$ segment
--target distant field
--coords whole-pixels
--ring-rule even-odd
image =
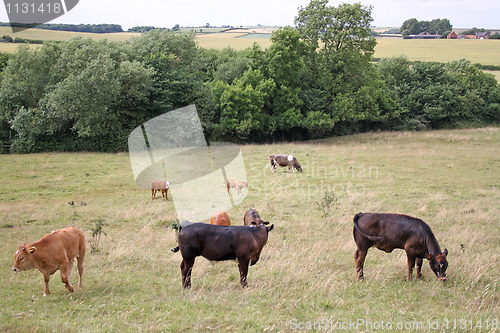
[[[246,48],[250,47],[255,43],[259,44],[263,48],[268,48],[271,44],[270,39],[266,38],[254,38],[248,37],[248,33],[215,33],[217,34],[198,35],[197,38],[198,44],[200,47],[207,48],[222,49],[227,47],[231,47],[237,50],[242,50]],[[246,36],[243,38],[239,37]]]
[[[241,146],[250,187],[242,191],[248,194],[240,205],[228,211],[233,224],[241,226],[244,212],[251,207],[257,209],[262,217],[275,225],[258,263],[249,269],[247,290],[240,289],[237,263],[227,262],[212,265],[202,258],[197,259],[193,269],[192,290],[181,290],[180,255],[169,252],[176,244],[176,232],[170,227],[176,216],[171,194],[168,201],[152,201],[150,191],[135,185],[128,154],[60,153],[0,155],[0,305],[0,332],[290,332],[301,323],[324,321],[330,325],[360,324],[350,329],[335,329],[336,332],[497,332],[500,315],[500,183],[499,128],[439,131],[371,133],[304,142]],[[402,249],[389,254],[376,249],[369,250],[365,266],[365,281],[356,281],[354,262],[353,215],[362,211],[396,212],[417,216],[429,224],[443,249],[448,248],[448,282],[438,282],[425,259],[422,280],[406,281],[406,257]],[[32,242],[54,229],[72,225],[81,229],[89,241],[96,221],[104,220],[103,232],[97,252],[91,253],[89,244],[85,260],[84,287],[71,295],[65,290],[58,271],[50,280],[51,295],[43,297],[43,277],[37,270],[13,273],[14,253],[21,242]],[[304,172],[293,174],[281,169],[274,174],[265,166],[271,153],[291,153],[301,162]],[[325,217],[319,208],[324,195],[332,190],[338,199]],[[360,320],[376,325],[391,323],[395,329],[371,329]],[[74,284],[77,274],[75,268],[70,278]],[[453,329],[453,325],[464,325],[465,329]]]
[[[500,65],[500,40],[449,40],[445,39],[437,40],[409,40],[393,38],[382,38],[377,40],[377,45],[375,48],[375,57],[382,58],[404,55],[411,60],[447,62],[453,60],[465,58],[470,60],[474,63],[479,63],[485,65]]]
[[[500,65],[500,41],[494,40],[407,40],[392,38],[379,38],[375,50],[375,57],[382,58],[404,55],[412,60],[446,62],[463,58],[469,59],[474,63],[480,63],[484,65]],[[203,28],[204,32],[213,32],[206,34],[198,34],[196,38],[199,46],[203,48],[209,48],[222,49],[228,47],[240,50],[250,47],[255,43],[259,44],[262,48],[268,48],[271,44],[270,40],[265,33],[269,33],[271,29],[267,30],[263,29],[234,29],[227,32],[222,32],[217,28]],[[78,36],[95,39],[107,39],[115,41],[124,41],[141,34],[137,33],[119,33],[101,34],[55,31],[36,29],[29,29],[15,34],[7,27],[0,27],[0,35],[9,35],[13,37],[47,40],[68,40]],[[0,52],[15,52],[20,44],[0,43]],[[256,32],[254,37],[251,32]]]

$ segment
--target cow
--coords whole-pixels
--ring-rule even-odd
[[[82,279],[83,273],[83,263],[85,256],[86,247],[84,234],[78,229],[74,227],[69,227],[54,231],[28,246],[24,243],[20,245],[15,254],[15,263],[12,269],[16,272],[28,270],[36,268],[43,274],[45,283],[43,296],[50,294],[49,287],[50,276],[60,269],[61,279],[70,293],[74,291],[69,280],[75,257],[77,260],[77,264],[79,276],[78,287],[82,289],[83,285]]]
[[[423,258],[427,258],[432,270],[440,281],[446,281],[446,270],[448,265],[447,258],[448,252],[446,248],[443,253],[430,227],[420,219],[401,214],[357,213],[353,219],[354,223],[353,234],[357,249],[355,253],[355,263],[358,281],[363,279],[363,268],[368,249],[373,246],[390,254],[396,248],[403,249],[406,251],[408,266],[408,280],[412,280],[412,273],[416,262],[417,266],[417,279],[422,277],[421,270]]]
[[[270,223],[267,221],[263,221],[260,217],[258,212],[254,209],[248,209],[245,214],[243,221],[245,226],[253,226],[263,224],[263,225],[267,225]],[[252,222],[256,222],[253,225]]]
[[[269,227],[262,225],[256,225],[254,221],[255,227],[243,226],[221,226],[202,223],[195,223],[184,226],[181,223],[178,239],[178,246],[170,250],[174,252],[180,251],[183,259],[180,266],[182,277],[182,286],[186,289],[191,287],[191,273],[196,257],[201,256],[211,261],[237,260],[240,273],[240,283],[243,289],[248,286],[247,279],[248,267],[257,263],[261,252],[268,239],[268,233],[273,229],[274,225]]]
[[[288,170],[294,172],[294,168],[295,169],[299,172],[303,171],[301,166],[297,159],[292,155],[282,154],[274,154],[269,156],[269,162],[266,166],[266,169],[269,165],[271,166],[271,170],[274,174],[276,171],[277,166],[284,167],[288,166]]]
[[[170,186],[170,181],[157,180],[153,180],[151,183],[152,200],[156,199],[156,195],[157,191],[161,191],[162,195],[163,201],[167,200],[168,202],[168,190]]]
[[[248,188],[248,182],[244,181],[241,181],[237,179],[231,178],[227,178],[226,181],[226,185],[228,193],[229,195],[230,191],[230,188],[235,188],[238,190],[238,194],[240,194],[240,196],[242,192],[241,191],[244,187]]]
[[[217,211],[213,213],[210,222],[210,224],[219,225],[229,226],[231,225],[229,216],[226,212],[222,211]]]

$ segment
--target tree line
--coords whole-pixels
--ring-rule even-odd
[[[106,33],[123,32],[121,25],[115,24],[62,24],[56,23],[34,24],[28,24],[12,22],[13,23],[8,23],[0,22],[0,26],[7,26],[25,28],[32,28],[49,30],[64,31],[78,32],[99,33]]]
[[[272,34],[270,47],[264,50],[256,44],[244,51],[204,49],[197,47],[194,34],[154,29],[125,42],[97,41],[79,38],[60,43],[47,42],[37,49],[22,47],[6,61],[0,61],[0,134],[10,133],[14,152],[61,151],[123,151],[127,149],[127,137],[134,128],[163,113],[191,104],[196,106],[208,141],[261,142],[302,140],[376,130],[433,129],[500,123],[500,88],[495,78],[467,60],[454,61],[447,64],[412,62],[402,57],[372,62],[376,40],[370,36],[371,8],[357,4],[327,5],[327,0],[313,0],[306,6],[300,8],[293,27],[280,28]]]

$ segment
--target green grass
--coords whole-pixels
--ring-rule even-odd
[[[173,202],[151,201],[149,191],[135,186],[128,154],[60,153],[25,155],[0,155],[0,240],[2,247],[0,278],[0,331],[215,331],[288,331],[300,323],[323,321],[339,325],[360,320],[376,325],[382,323],[417,325],[403,331],[420,331],[435,332],[428,327],[428,320],[439,323],[441,331],[457,331],[443,327],[446,319],[458,325],[460,319],[483,324],[483,328],[462,331],[493,331],[490,321],[500,319],[500,307],[498,277],[500,273],[500,200],[500,128],[486,128],[444,131],[373,133],[291,144],[251,145],[242,146],[249,183],[248,195],[241,205],[228,212],[234,224],[241,225],[244,211],[252,206],[275,225],[258,263],[250,268],[247,289],[240,289],[237,265],[233,261],[212,265],[200,257],[195,263],[191,290],[182,290],[179,265],[182,255],[169,253],[176,242],[176,233],[168,226],[176,217]],[[442,247],[449,250],[448,281],[444,284],[437,281],[426,261],[423,268],[423,280],[406,282],[406,257],[401,249],[388,254],[372,248],[365,264],[365,282],[356,282],[353,255],[356,247],[352,238],[352,216],[360,212],[398,212],[420,217],[430,225]],[[43,277],[35,270],[15,274],[11,269],[16,248],[22,242],[35,241],[53,229],[73,225],[83,230],[88,240],[97,219],[105,220],[98,253],[88,253],[85,261],[84,288],[70,295],[60,281],[59,271],[51,277],[51,295],[43,297]],[[271,153],[292,153],[302,164],[305,172],[292,174],[281,170],[275,174],[264,168]],[[317,204],[330,189],[340,198],[325,219]],[[346,331],[370,331],[365,325]],[[77,275],[74,269],[71,280],[76,285]],[[486,319],[491,329],[485,329]]]

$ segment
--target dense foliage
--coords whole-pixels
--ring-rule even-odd
[[[452,31],[452,25],[448,19],[436,19],[429,21],[419,21],[415,18],[412,18],[405,21],[402,25],[400,29],[403,35],[404,36],[411,35],[415,35],[419,34],[423,32],[427,32],[431,34],[440,35],[444,35]]]
[[[376,65],[372,57],[376,40],[370,36],[371,8],[356,4],[342,4],[337,7],[327,6],[327,0],[312,0],[307,6],[299,8],[294,27],[280,28],[273,33],[271,46],[265,50],[256,45],[241,52],[228,48],[223,50],[201,49],[196,46],[194,35],[154,29],[126,42],[97,41],[79,38],[59,43],[49,42],[36,49],[23,47],[6,62],[6,57],[0,57],[0,141],[12,138],[13,150],[18,152],[91,150],[96,151],[126,151],[127,138],[132,130],[146,121],[171,110],[191,104],[196,104],[207,139],[246,142],[263,142],[277,140],[298,140],[380,129],[411,129],[444,128],[469,124],[499,123],[500,119],[500,88],[494,77],[465,60],[445,64],[427,63],[412,63],[405,58],[385,59]]]

